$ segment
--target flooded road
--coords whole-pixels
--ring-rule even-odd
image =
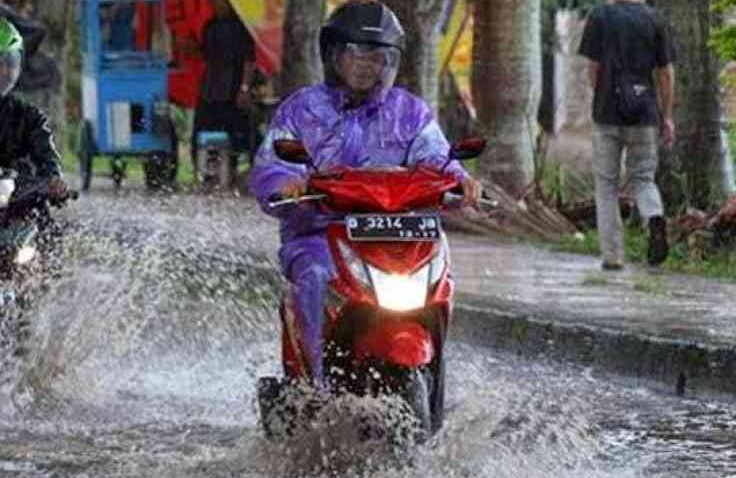
[[[552,363],[535,362],[454,341],[449,346],[446,426],[433,440],[415,450],[409,467],[398,464],[390,451],[354,442],[349,426],[328,426],[283,444],[268,443],[259,430],[254,388],[258,376],[277,373],[279,352],[276,305],[280,284],[274,270],[275,224],[261,216],[250,201],[183,196],[163,198],[132,194],[119,196],[95,195],[83,199],[62,214],[73,224],[63,243],[64,272],[42,293],[29,313],[30,335],[23,358],[3,357],[0,375],[0,477],[287,477],[310,476],[383,477],[708,477],[736,476],[736,408],[733,403],[699,402],[660,395],[617,378],[595,375],[588,369]],[[352,406],[380,406],[356,401]]]

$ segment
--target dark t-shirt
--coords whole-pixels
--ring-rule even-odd
[[[214,18],[205,25],[203,49],[206,63],[206,67],[201,87],[201,99],[207,102],[233,102],[241,84],[243,66],[246,61],[255,62],[255,46],[254,41],[247,29],[238,18],[228,18],[222,19]]]
[[[620,118],[615,101],[613,79],[619,64],[628,73],[636,76],[638,81],[653,88],[652,73],[655,68],[667,66],[675,60],[675,53],[669,29],[663,19],[650,7],[643,3],[624,2],[600,6],[593,11],[585,27],[579,51],[580,54],[600,64],[598,82],[594,97],[593,118],[597,124],[624,125],[631,124]],[[651,95],[646,110],[637,124],[642,125],[657,125],[659,117],[655,95]]]

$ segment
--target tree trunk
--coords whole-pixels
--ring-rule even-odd
[[[710,0],[661,0],[656,2],[656,6],[670,22],[677,48],[676,76],[675,119],[677,134],[675,146],[670,158],[672,167],[685,175],[688,203],[698,208],[705,209],[720,202],[727,190],[725,162],[730,161],[722,130],[719,74],[721,66],[717,55],[708,46],[710,33],[720,20],[710,9]],[[665,178],[664,191],[672,189]],[[669,166],[665,156],[664,167]]]
[[[474,21],[473,78],[473,95],[478,117],[479,128],[489,141],[488,151],[478,163],[478,177],[497,183],[514,196],[520,194],[533,179],[534,167],[535,142],[537,135],[537,119],[540,100],[541,80],[540,0],[475,0]]]
[[[450,3],[449,0],[414,0],[409,2],[405,0],[383,0],[385,4],[395,12],[407,34],[407,50],[402,57],[402,62],[397,80],[397,84],[405,87],[425,100],[436,112],[438,105],[438,72],[437,55],[442,23]]]
[[[319,83],[322,79],[323,75],[319,51],[319,32],[324,18],[325,8],[325,0],[287,0],[286,17],[284,24],[284,35],[283,64],[280,82],[280,92],[283,97],[303,86]]]

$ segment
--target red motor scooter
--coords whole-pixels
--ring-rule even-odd
[[[338,274],[330,284],[325,304],[324,353],[323,361],[327,386],[331,394],[352,393],[358,395],[399,395],[416,418],[420,440],[429,436],[441,427],[443,418],[445,360],[444,350],[453,302],[453,283],[449,270],[448,244],[441,227],[440,211],[450,203],[461,200],[459,184],[455,176],[419,165],[411,168],[370,169],[345,169],[312,175],[308,183],[309,195],[298,198],[271,201],[271,207],[317,200],[327,213],[337,213],[345,218],[331,223],[326,231],[329,247]],[[310,369],[303,355],[293,302],[287,292],[281,306],[282,334],[282,356],[285,378],[263,377],[259,379],[258,398],[262,424],[268,437],[291,432],[300,413],[286,403],[286,397],[296,382],[310,380]],[[273,144],[280,159],[293,163],[310,165],[312,161],[299,141],[279,140]],[[470,138],[452,145],[450,159],[466,160],[479,156],[485,147],[483,138]]]

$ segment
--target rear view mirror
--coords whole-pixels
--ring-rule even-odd
[[[485,149],[486,145],[486,140],[479,136],[471,137],[455,142],[451,147],[450,152],[450,158],[461,161],[475,158],[481,155]]]
[[[276,155],[282,160],[290,163],[299,164],[310,165],[312,161],[303,143],[298,140],[274,140],[273,145]]]

